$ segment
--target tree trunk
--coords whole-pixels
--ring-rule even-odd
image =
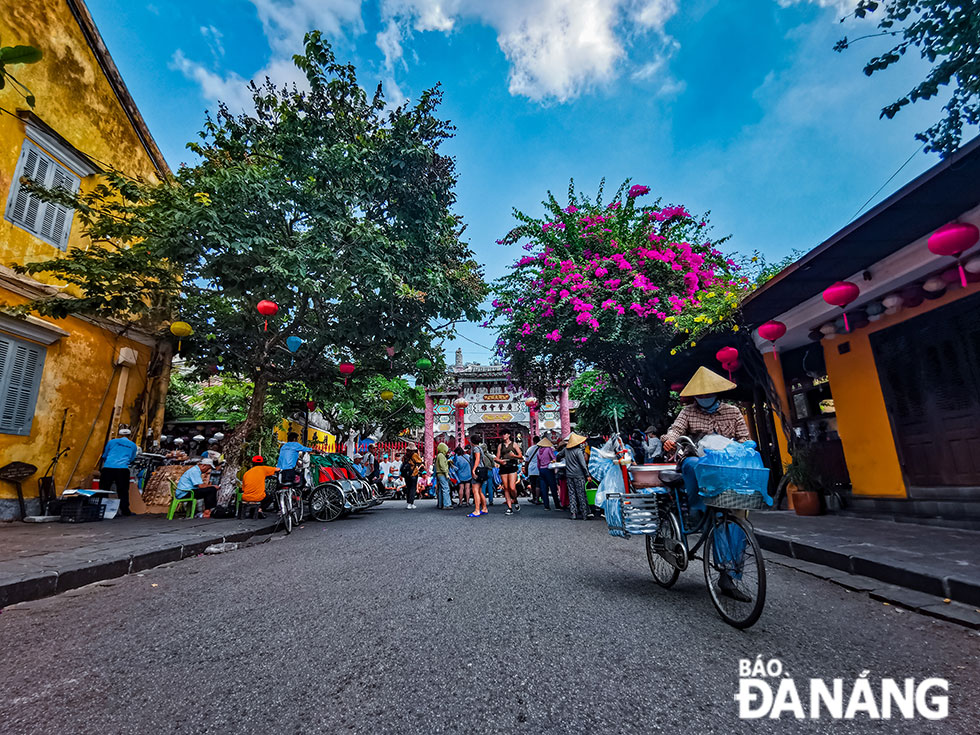
[[[218,502],[225,505],[234,497],[236,484],[240,470],[244,463],[246,444],[252,433],[261,425],[268,391],[269,381],[265,372],[258,372],[254,378],[253,391],[245,420],[227,438],[224,450],[225,456],[225,463],[218,495]]]

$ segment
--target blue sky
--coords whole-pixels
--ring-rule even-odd
[[[593,193],[604,176],[613,189],[626,177],[693,211],[711,210],[716,233],[731,233],[730,248],[779,258],[794,249],[810,249],[847,223],[864,203],[919,147],[913,136],[937,118],[941,102],[909,106],[894,121],[878,120],[879,109],[910,89],[925,67],[912,58],[869,80],[860,68],[878,47],[870,42],[838,55],[831,47],[843,33],[853,36],[874,30],[871,23],[838,23],[847,0],[227,0],[136,3],[113,0],[88,0],[89,7],[155,138],[172,166],[191,159],[183,145],[197,135],[205,111],[219,98],[237,107],[246,103],[245,81],[268,74],[280,82],[299,78],[288,59],[300,49],[303,32],[315,27],[325,31],[340,58],[352,61],[369,90],[382,80],[391,99],[411,98],[439,81],[445,89],[444,113],[459,130],[448,149],[458,163],[458,211],[468,225],[466,235],[490,278],[498,277],[518,254],[494,243],[512,224],[513,207],[536,214],[548,189],[560,195],[573,177],[579,190]],[[939,160],[919,152],[877,198],[885,196]],[[446,348],[462,347],[468,359],[488,360],[488,350],[458,339]],[[484,346],[493,345],[491,332],[470,324],[461,333]]]

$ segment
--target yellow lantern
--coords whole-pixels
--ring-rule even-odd
[[[170,326],[170,330],[172,334],[178,337],[178,352],[180,352],[182,338],[190,336],[195,332],[189,323],[182,321],[175,321]]]
[[[390,390],[386,389],[380,392],[380,397],[385,401],[391,401],[394,397],[394,393]]]

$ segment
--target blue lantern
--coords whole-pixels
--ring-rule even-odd
[[[305,340],[297,336],[289,336],[286,340],[286,345],[290,352],[295,353],[299,350]]]

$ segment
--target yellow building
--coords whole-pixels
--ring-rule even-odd
[[[41,62],[9,69],[37,98],[32,110],[10,85],[0,91],[0,187],[4,215],[0,223],[0,304],[14,305],[53,291],[56,284],[15,274],[10,265],[56,258],[69,249],[88,246],[71,211],[55,204],[41,202],[22,187],[21,178],[25,176],[49,187],[61,186],[77,190],[95,186],[101,171],[111,168],[149,180],[167,174],[168,168],[114,64],[82,0],[35,0],[7,5],[0,15],[0,37],[6,45],[33,45],[44,52]],[[106,442],[121,424],[132,427],[134,440],[140,445],[153,425],[158,433],[170,362],[170,348],[140,330],[84,318],[53,319],[0,317],[0,467],[15,461],[36,465],[38,472],[23,483],[29,513],[35,510],[39,479],[61,446],[64,452],[53,476],[57,494],[67,487],[87,486]],[[18,518],[21,512],[13,485],[0,481],[0,519]]]
[[[745,320],[755,326],[772,319],[784,323],[788,331],[777,343],[780,354],[777,362],[768,343],[755,336],[797,441],[811,450],[825,485],[840,490],[849,511],[887,517],[916,519],[980,529],[980,250],[974,228],[980,224],[980,137],[909,184],[796,262],[754,293],[742,306]],[[952,223],[965,235],[962,276],[954,257],[932,253],[928,244],[936,231]],[[824,301],[823,290],[841,280],[857,286],[858,296],[847,306],[848,325],[843,324],[843,310]]]

